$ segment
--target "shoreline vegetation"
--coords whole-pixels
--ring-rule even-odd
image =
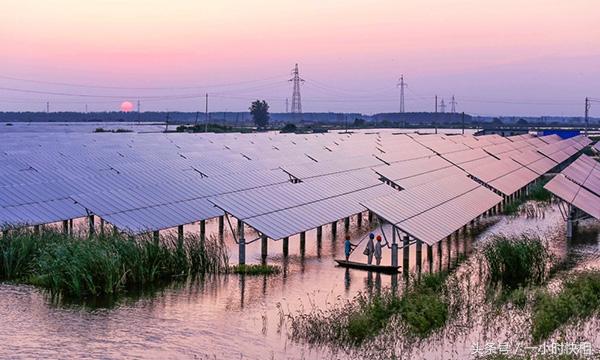
[[[377,292],[362,292],[351,300],[341,301],[323,310],[313,305],[311,309],[287,314],[292,340],[315,346],[324,346],[354,354],[379,352],[385,357],[398,357],[397,346],[404,351],[414,351],[414,345],[443,336],[457,337],[461,334],[466,335],[472,329],[474,316],[482,316],[485,325],[483,330],[495,332],[501,321],[508,321],[518,338],[536,345],[555,338],[565,339],[567,329],[582,323],[600,313],[600,270],[572,271],[563,265],[572,258],[559,260],[549,251],[547,239],[531,233],[523,233],[516,235],[493,235],[470,257],[452,271],[422,275],[420,279],[413,279],[400,291],[387,288]],[[398,342],[395,349],[385,346],[391,342]],[[510,321],[505,318],[509,313],[516,318]]]
[[[160,242],[156,242],[149,236],[139,236],[134,239],[118,234],[98,235],[88,238],[81,238],[64,234],[54,231],[45,231],[38,235],[28,230],[12,230],[9,235],[0,238],[0,281],[30,284],[47,289],[53,294],[60,294],[70,298],[80,298],[110,296],[124,294],[131,290],[137,290],[174,280],[196,275],[212,273],[226,273],[229,267],[227,250],[220,240],[212,236],[201,242],[198,236],[186,235],[182,246],[178,246],[177,237],[163,237]]]

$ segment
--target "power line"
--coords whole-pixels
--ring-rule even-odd
[[[217,87],[225,87],[259,82],[277,79],[283,80],[286,76],[282,74],[276,76],[259,79],[223,83],[209,84],[201,86],[189,86],[167,87],[136,87],[114,86],[108,86],[88,84],[61,82],[56,82],[36,80],[0,75],[1,79],[42,84],[70,87],[105,89],[122,90],[184,90],[201,89]]]

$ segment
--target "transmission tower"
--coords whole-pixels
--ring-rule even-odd
[[[399,111],[400,113],[404,113],[405,112],[404,93],[404,89],[409,86],[404,82],[404,80],[403,75],[402,74],[397,85],[400,89],[400,102]]]
[[[446,105],[443,98],[442,97],[440,107],[440,111],[441,113],[445,113]]]
[[[450,104],[451,102],[451,113],[456,113],[456,108],[457,102],[455,100],[455,96],[453,95]]]
[[[292,71],[293,78],[288,80],[293,83],[293,91],[292,100],[291,113],[301,114],[302,112],[301,98],[300,89],[300,83],[306,81],[300,77],[298,68],[298,64],[294,64],[296,65]]]
[[[289,113],[289,102],[288,98],[286,98],[285,105],[285,112],[288,113]]]

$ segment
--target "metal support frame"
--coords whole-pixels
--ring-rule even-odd
[[[224,234],[224,215],[220,215],[218,219],[218,232],[220,236],[223,236]]]

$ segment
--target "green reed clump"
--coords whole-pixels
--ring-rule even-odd
[[[548,181],[543,181],[536,184],[530,189],[529,193],[528,198],[535,201],[549,203],[552,199],[552,195],[548,190],[544,188],[544,186],[547,182]]]
[[[279,266],[264,264],[246,264],[242,265],[235,265],[229,268],[230,272],[238,274],[253,275],[266,275],[277,274],[281,272],[281,268]]]
[[[228,267],[227,247],[214,236],[203,241],[196,236],[186,236],[182,247],[178,246],[175,237],[164,237],[161,242],[156,242],[149,236],[141,236],[134,238],[117,234],[104,235],[87,238],[79,238],[52,231],[45,231],[39,235],[20,230],[0,239],[0,253],[2,254],[0,278],[30,283],[70,297],[81,297],[119,294],[130,288],[137,288],[182,276],[200,273],[225,271]]]
[[[506,215],[515,215],[520,212],[519,211],[524,201],[520,199],[517,199],[512,202],[505,205],[503,209],[503,214]]]
[[[577,274],[574,278],[566,279],[560,292],[553,296],[547,292],[543,292],[539,294],[534,307],[532,326],[532,336],[535,342],[541,341],[549,337],[559,327],[572,320],[578,320],[587,318],[597,313],[600,308],[600,271],[591,271]]]
[[[446,273],[441,274],[425,274],[420,281],[411,284],[401,296],[390,289],[386,289],[373,295],[360,293],[349,302],[326,311],[318,310],[308,313],[291,316],[292,337],[316,344],[333,343],[333,344],[358,346],[368,339],[376,336],[388,325],[392,318],[397,317],[405,327],[408,336],[426,337],[434,331],[444,326],[448,318],[448,303],[445,296],[445,283]]]
[[[511,291],[521,287],[540,284],[547,278],[549,261],[552,257],[543,242],[539,236],[525,233],[517,236],[495,235],[483,248],[483,256],[487,266],[490,285],[496,286],[506,291]]]

